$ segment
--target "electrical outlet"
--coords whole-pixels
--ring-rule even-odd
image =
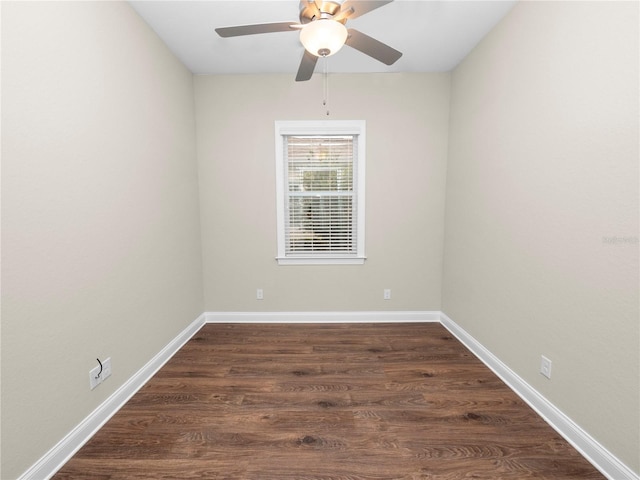
[[[103,382],[104,381],[111,376],[112,370],[111,362],[111,358],[109,357],[102,362],[103,364],[103,370],[101,374],[101,378]]]
[[[384,300],[390,300],[391,298],[391,289],[384,289],[383,296]]]
[[[551,377],[552,361],[544,356],[541,356],[541,360],[540,371],[541,374],[549,379],[551,379]]]
[[[96,388],[100,383],[102,383],[103,378],[101,373],[100,372],[101,368],[99,365],[90,370],[89,374],[90,380],[90,389],[92,390]]]
[[[256,292],[256,299],[259,300],[263,300],[264,298],[264,294],[263,290],[264,289],[258,288]]]

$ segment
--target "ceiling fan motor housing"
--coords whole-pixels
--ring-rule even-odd
[[[321,18],[331,18],[340,12],[341,4],[333,1],[323,1],[313,2],[315,1],[300,0],[300,11],[299,18],[301,24],[306,24]],[[339,20],[342,24],[346,23],[347,18],[343,18]],[[320,17],[318,14],[318,9],[320,12]]]

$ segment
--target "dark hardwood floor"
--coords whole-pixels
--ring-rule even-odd
[[[605,478],[510,390],[439,323],[414,323],[406,324],[278,324],[207,324],[56,474],[55,479],[271,479],[275,480],[438,479],[601,479]]]

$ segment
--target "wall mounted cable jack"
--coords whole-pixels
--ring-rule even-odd
[[[93,390],[94,389],[111,375],[111,361],[110,357],[103,362],[101,362],[99,358],[96,359],[99,365],[90,370],[89,374],[90,380],[90,389]]]

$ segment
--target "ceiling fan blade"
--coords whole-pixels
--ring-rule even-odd
[[[232,37],[257,34],[291,31],[292,31],[301,24],[294,22],[279,22],[277,23],[272,23],[248,25],[216,28],[215,31],[222,37]]]
[[[345,0],[341,7],[341,13],[345,12],[346,17],[350,19],[356,18],[385,5],[392,2],[394,0]],[[348,13],[350,9],[353,9],[352,13]],[[344,15],[340,18],[345,18]]]
[[[402,55],[402,53],[387,45],[355,29],[348,29],[348,36],[345,44],[387,65],[391,65],[397,61]]]
[[[309,80],[312,76],[318,59],[318,57],[312,54],[305,50],[296,76],[295,81],[305,81]]]

